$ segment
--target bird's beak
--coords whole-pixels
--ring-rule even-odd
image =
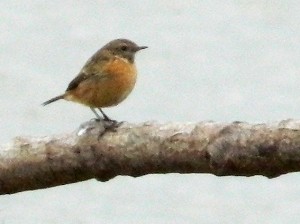
[[[144,49],[149,48],[146,46],[139,46],[138,48],[137,46],[136,52],[141,50]]]

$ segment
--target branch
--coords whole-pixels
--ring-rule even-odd
[[[127,175],[135,177],[156,173],[210,173],[219,176],[227,175],[244,176],[262,175],[271,178],[287,173],[300,171],[300,121],[286,120],[275,124],[263,124],[251,125],[246,123],[236,122],[225,124],[210,122],[205,122],[185,124],[171,124],[145,123],[136,125],[125,123],[114,132],[104,132],[105,122],[90,121],[83,124],[76,133],[57,136],[36,138],[30,137],[16,137],[13,143],[0,147],[0,194],[9,194],[27,190],[32,190],[77,182],[94,178],[100,181],[107,181],[118,175]]]

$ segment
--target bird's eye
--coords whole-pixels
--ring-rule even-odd
[[[127,51],[128,49],[129,48],[125,45],[121,46],[121,48],[122,51]]]

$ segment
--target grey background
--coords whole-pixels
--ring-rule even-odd
[[[238,120],[257,123],[299,117],[300,109],[300,91],[299,87],[300,57],[300,2],[283,0],[229,1],[163,1],[159,0],[145,1],[90,1],[83,0],[47,1],[29,0],[21,1],[0,1],[0,78],[1,126],[0,143],[12,142],[13,137],[21,135],[39,136],[71,132],[83,122],[94,116],[89,109],[76,104],[62,101],[44,108],[39,105],[44,101],[63,92],[70,81],[89,57],[99,48],[110,40],[121,37],[129,38],[141,45],[146,45],[150,48],[139,53],[136,60],[139,72],[137,85],[130,97],[117,107],[105,110],[112,118],[134,122],[156,120],[160,122],[177,121],[183,122],[209,120],[228,122]],[[0,223],[192,223],[296,223],[300,217],[299,174],[290,174],[271,180],[261,177],[216,177],[208,174],[190,175],[169,174],[165,175],[150,175],[138,178],[118,177],[106,183],[101,183],[94,180],[43,190],[0,196]]]

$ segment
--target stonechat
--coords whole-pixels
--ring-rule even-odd
[[[136,82],[137,72],[134,61],[136,53],[141,50],[147,48],[146,46],[139,46],[135,43],[127,39],[117,39],[111,41],[100,49],[88,60],[79,73],[69,84],[64,94],[55,97],[43,103],[44,106],[61,99],[76,102],[87,106],[91,109],[98,119],[102,119],[97,112],[96,109],[100,111],[103,116],[103,120],[112,121],[103,111],[102,108],[109,107],[117,105],[125,99],[126,99],[134,87]]]

